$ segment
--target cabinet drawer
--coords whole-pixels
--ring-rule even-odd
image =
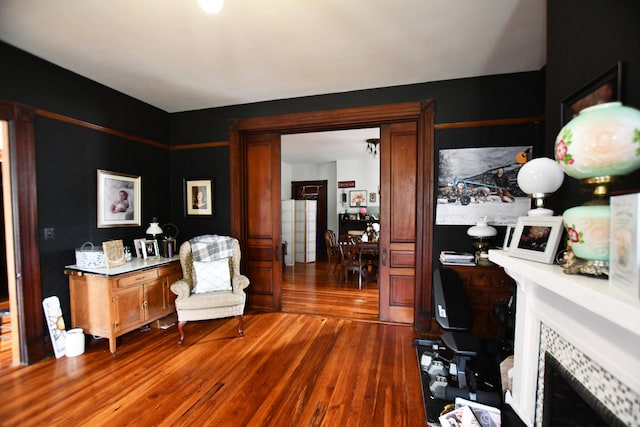
[[[150,280],[156,279],[158,276],[158,269],[154,269],[136,273],[118,280],[116,286],[120,288],[127,287],[134,285],[140,284]]]
[[[173,264],[159,268],[159,272],[158,274],[160,277],[165,276],[173,275],[177,274],[182,275],[182,271],[181,266],[179,263],[173,263]]]

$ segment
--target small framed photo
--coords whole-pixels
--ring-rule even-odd
[[[134,246],[136,254],[136,257],[141,258],[143,258],[143,249],[146,238],[136,238],[138,239],[134,239]]]
[[[619,62],[602,73],[586,85],[561,101],[561,125],[563,126],[576,116],[582,109],[599,104],[609,102],[622,101],[622,80],[623,66],[622,62]]]
[[[370,193],[369,194],[369,203],[376,203],[377,197],[377,193],[373,192],[372,192]]]
[[[563,231],[563,222],[561,216],[542,217],[528,216],[518,217],[509,248],[509,255],[516,257],[549,264],[553,263]]]
[[[130,175],[102,170],[97,170],[97,228],[136,226],[141,226],[141,176]]]
[[[209,216],[213,215],[213,204],[212,179],[185,180],[185,211],[187,216]]]
[[[142,252],[143,256],[144,259],[151,258],[155,258],[160,256],[159,247],[157,240],[145,240],[143,244]]]
[[[349,192],[350,207],[367,207],[367,190],[353,190]]]

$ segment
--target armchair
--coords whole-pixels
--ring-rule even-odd
[[[240,337],[244,335],[242,323],[246,296],[244,290],[249,284],[249,279],[245,276],[240,274],[240,265],[241,253],[238,241],[234,238],[215,236],[202,236],[182,243],[179,253],[183,274],[182,278],[171,285],[170,290],[178,296],[175,301],[180,337],[179,344],[184,342],[184,326],[188,321],[207,320],[235,316],[238,320],[238,333]],[[202,238],[225,239],[230,245],[230,257],[220,256],[213,260],[200,258],[200,251],[196,251],[195,258],[192,244],[201,245],[198,241],[211,241]]]

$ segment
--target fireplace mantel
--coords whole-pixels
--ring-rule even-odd
[[[512,403],[513,408],[527,425],[533,426],[536,419],[536,393],[539,367],[540,327],[542,323],[551,328],[572,345],[610,373],[635,393],[640,395],[640,301],[609,285],[608,280],[565,274],[560,267],[511,257],[504,250],[489,250],[489,259],[502,267],[517,282],[516,319]]]

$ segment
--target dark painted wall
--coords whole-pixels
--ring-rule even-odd
[[[553,1],[549,0],[547,7],[547,67],[546,105],[547,121],[545,143],[545,154],[553,158],[553,146],[557,135],[560,130],[560,104],[562,100],[586,85],[599,75],[620,61],[624,61],[624,72],[622,98],[624,104],[640,109],[640,25],[638,21],[640,14],[640,3],[636,0],[573,0]],[[558,214],[566,208],[580,204],[591,198],[590,193],[580,191],[578,181],[569,177],[565,177],[565,182],[554,198],[554,208]],[[616,188],[623,189],[634,188],[639,191],[640,173],[637,172],[625,178]]]
[[[97,244],[110,239],[123,239],[126,245],[132,245],[133,238],[144,237],[150,217],[170,218],[169,169],[170,151],[60,121],[36,115],[34,124],[36,157],[37,193],[39,237],[43,297],[59,295],[66,322],[70,326],[70,319],[67,277],[63,273],[64,266],[75,263],[75,249],[87,240]],[[0,42],[0,98],[63,115],[166,144],[168,140],[169,114],[146,104]],[[96,208],[97,202],[97,169],[142,176],[142,226],[121,228],[97,228]],[[43,228],[54,227],[55,240],[43,240]]]

